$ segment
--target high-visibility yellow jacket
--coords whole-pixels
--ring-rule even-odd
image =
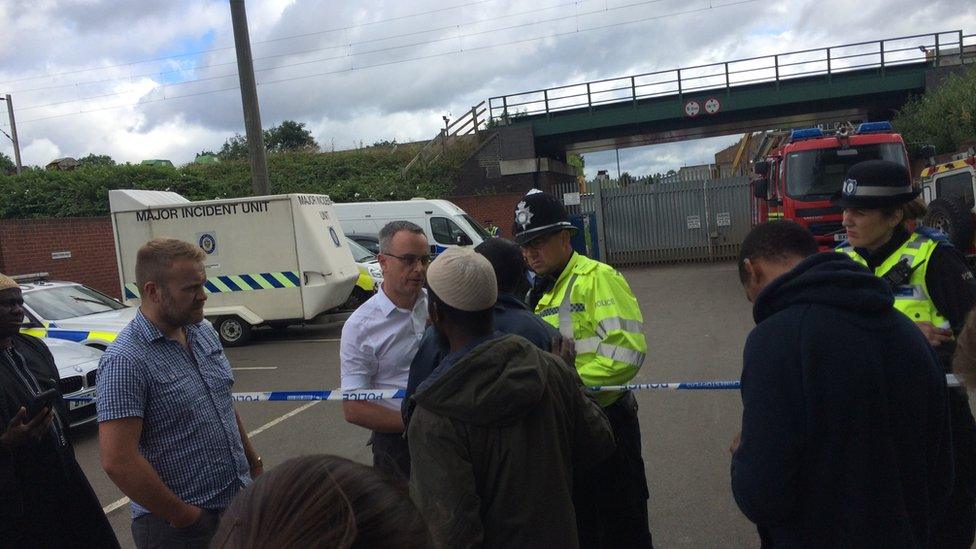
[[[929,260],[936,247],[938,242],[920,233],[913,233],[903,245],[895,251],[875,269],[876,276],[883,276],[904,258],[909,260],[909,265],[914,269],[908,281],[893,290],[895,301],[894,307],[915,322],[928,322],[940,327],[947,321],[939,312],[930,297],[925,280]],[[858,263],[867,266],[867,261],[850,246],[838,248],[839,252],[845,253]]]
[[[636,374],[644,360],[647,349],[642,316],[636,299],[623,276],[610,266],[575,253],[552,288],[542,296],[534,312],[559,330],[561,334],[574,340],[577,355],[575,366],[584,384],[588,386],[604,386],[627,384]],[[602,406],[608,406],[621,397],[623,392],[598,393],[596,400]]]

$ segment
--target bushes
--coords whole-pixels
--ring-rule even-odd
[[[976,138],[976,68],[972,68],[958,75],[951,75],[935,89],[927,91],[921,96],[912,98],[898,113],[893,122],[895,127],[904,137],[913,156],[917,156],[919,149],[926,144],[934,145],[939,153],[949,153],[958,151],[963,144]]]
[[[190,164],[178,169],[127,164],[114,166],[100,165],[82,167],[72,171],[27,171],[18,176],[0,175],[0,218],[74,217],[102,216],[108,214],[108,190],[116,189],[170,190],[194,201],[247,196],[251,194],[250,167],[246,160],[207,164]],[[301,193],[329,194],[336,202],[375,200],[405,199],[417,196],[432,198],[445,196],[454,188],[462,163],[470,152],[468,145],[456,146],[431,163],[416,165],[403,177],[401,171],[417,152],[418,147],[400,145],[395,150],[375,148],[327,153],[294,152],[269,155],[270,194]]]

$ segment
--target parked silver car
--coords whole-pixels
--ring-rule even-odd
[[[44,342],[51,351],[60,377],[59,389],[64,398],[77,397],[95,398],[96,394],[96,382],[99,360],[103,352],[98,349],[66,340],[50,338],[43,338]],[[94,421],[96,417],[96,408],[94,400],[89,401],[67,401],[69,424],[74,427]]]

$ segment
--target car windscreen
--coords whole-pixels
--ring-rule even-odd
[[[786,178],[787,194],[795,199],[818,200],[825,200],[840,189],[848,169],[855,164],[868,160],[889,160],[905,166],[907,161],[902,143],[882,143],[852,146],[848,148],[834,148],[796,151],[788,154],[786,162]]]
[[[357,242],[348,238],[346,240],[355,261],[360,263],[375,260],[375,255]]]
[[[43,289],[38,289],[24,293],[23,298],[26,305],[44,320],[54,321],[100,313],[125,308],[126,306],[92,289],[78,285],[62,286]]]
[[[487,240],[491,238],[491,235],[487,232],[485,228],[474,220],[471,216],[467,214],[463,214],[462,216],[472,228],[483,240]]]

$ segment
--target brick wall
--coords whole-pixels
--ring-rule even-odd
[[[510,239],[513,235],[511,230],[514,219],[515,206],[524,196],[525,192],[508,193],[485,195],[452,196],[447,199],[457,205],[483,226],[489,221],[500,228],[499,235]]]
[[[110,217],[93,218],[25,219],[0,220],[0,272],[10,275],[44,272],[50,273],[51,278],[82,283],[115,297],[120,297],[114,242]],[[53,252],[71,252],[71,257],[66,259],[52,259]]]

